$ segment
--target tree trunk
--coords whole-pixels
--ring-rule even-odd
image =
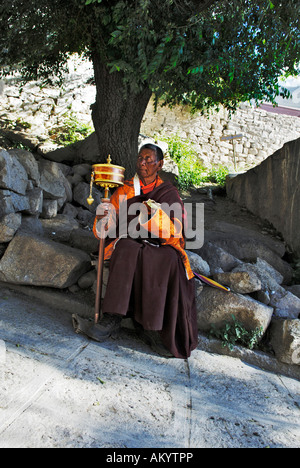
[[[138,139],[141,123],[143,117],[152,94],[148,86],[138,93],[134,93],[129,90],[127,90],[123,82],[123,74],[120,72],[109,73],[108,69],[101,61],[98,55],[94,55],[93,60],[96,88],[96,101],[92,106],[92,117],[99,144],[99,162],[102,163],[106,162],[108,155],[111,155],[112,163],[123,166],[126,170],[125,175],[126,180],[134,175],[136,168],[136,160],[138,149]]]

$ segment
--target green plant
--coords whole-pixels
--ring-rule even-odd
[[[82,140],[92,133],[92,129],[89,125],[79,122],[75,116],[71,113],[69,114],[68,113],[64,114],[64,120],[62,124],[57,126],[52,129],[49,133],[53,141],[60,145],[65,146],[76,142]]]
[[[29,129],[31,128],[31,124],[25,121],[24,121],[20,118],[18,118],[15,123],[15,129]]]
[[[31,128],[31,124],[25,121],[24,121],[20,118],[13,120],[15,121],[5,118],[1,120],[1,126],[3,126],[3,128],[14,130],[30,129]]]
[[[10,149],[21,149],[29,152],[33,151],[31,150],[33,149],[26,145],[21,142],[15,141],[11,141],[10,145]]]
[[[228,167],[224,166],[220,166],[216,167],[213,167],[209,172],[207,176],[207,181],[210,182],[215,183],[222,187],[224,187],[226,183],[226,179],[228,174],[229,174],[229,170]]]
[[[183,139],[177,134],[170,136],[159,136],[159,139],[168,143],[168,148],[170,156],[176,163],[179,171],[178,184],[180,189],[187,189],[192,186],[200,186],[207,183],[214,183],[224,187],[226,182],[226,178],[229,172],[229,168],[222,166],[214,167],[209,170],[203,166],[199,159],[197,152],[192,142]],[[157,134],[154,138],[158,138]]]
[[[178,182],[179,188],[186,189],[192,186],[202,185],[203,180],[203,174],[205,169],[199,160],[197,153],[192,143],[187,140],[183,140],[178,134],[166,137],[160,135],[160,139],[168,143],[168,147],[170,156],[176,163],[179,171]]]
[[[222,347],[228,347],[231,351],[235,344],[239,343],[249,349],[253,349],[257,344],[261,338],[263,334],[263,327],[258,327],[253,330],[248,331],[236,318],[233,314],[231,322],[226,322],[222,328],[218,328],[212,323],[210,333],[210,338],[214,337],[222,341]]]

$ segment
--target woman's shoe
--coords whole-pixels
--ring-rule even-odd
[[[140,333],[140,338],[144,341],[150,346],[152,350],[161,356],[168,358],[171,358],[175,356],[163,345],[163,344],[158,331],[144,330]]]

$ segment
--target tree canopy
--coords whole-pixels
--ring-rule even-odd
[[[104,95],[103,89],[110,80],[114,80],[114,87],[119,99],[129,100],[128,96],[144,96],[144,109],[153,93],[157,102],[169,104],[189,104],[193,110],[206,110],[219,104],[233,110],[239,102],[253,99],[274,102],[278,94],[287,95],[287,91],[279,87],[278,78],[283,75],[298,75],[297,67],[300,61],[300,35],[299,31],[300,5],[299,0],[114,0],[7,0],[0,0],[1,31],[0,36],[0,68],[2,75],[18,70],[26,80],[35,79],[60,79],[69,55],[75,52],[83,54],[94,61],[94,68],[101,63],[101,72],[95,75],[96,81],[105,72],[107,81],[97,88],[98,96],[98,108]],[[141,109],[137,114],[140,121],[144,113]],[[94,119],[95,129],[99,125]]]
[[[17,66],[27,80],[38,77],[47,78],[53,74],[59,78],[68,56],[72,52],[83,53],[90,57],[96,51],[112,73],[122,73],[127,86],[138,91],[146,82],[158,98],[162,98],[168,103],[190,103],[196,110],[220,103],[230,107],[233,103],[254,98],[273,101],[280,91],[276,80],[281,74],[297,74],[296,67],[300,59],[299,45],[300,41],[299,26],[300,8],[298,0],[253,0],[214,1],[168,0],[16,0],[9,2],[1,0],[0,7],[2,30],[0,41],[0,65],[6,69]]]

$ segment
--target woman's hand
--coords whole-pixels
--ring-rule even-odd
[[[96,211],[96,217],[97,221],[99,221],[105,217],[109,216],[112,211],[112,206],[110,202],[105,202],[100,204],[99,204]]]

